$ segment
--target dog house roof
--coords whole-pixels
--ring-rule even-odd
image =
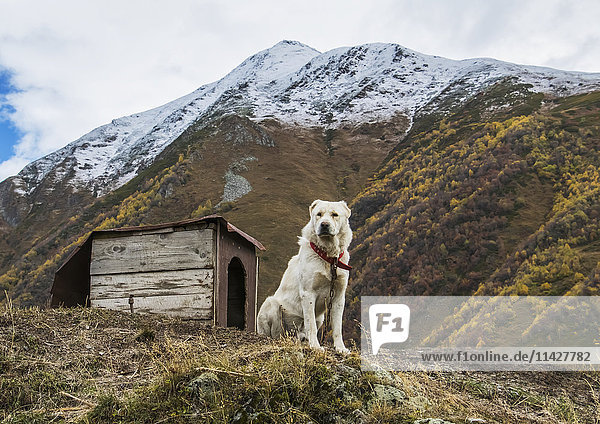
[[[136,226],[94,231],[92,234],[109,234],[115,232],[127,232],[143,230],[151,230],[174,227],[180,227],[201,222],[219,222],[226,225],[229,232],[234,232],[238,234],[262,251],[266,250],[264,246],[257,240],[253,237],[242,231],[219,215],[210,215],[199,218],[195,218],[179,221],[154,225]]]
[[[234,232],[238,234],[262,251],[266,250],[264,246],[259,241],[236,227],[227,221],[220,215],[210,215],[199,218],[195,218],[179,221],[167,223],[152,225],[136,226],[94,231],[89,235],[96,234],[106,234],[122,232],[130,232],[144,230],[153,230],[174,227],[180,227],[201,222],[217,221],[226,225],[229,232]]]

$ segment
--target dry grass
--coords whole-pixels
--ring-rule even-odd
[[[578,423],[600,422],[597,410],[600,386],[597,374],[567,373],[379,373],[359,371],[360,358],[356,352],[349,356],[311,350],[292,340],[274,341],[255,334],[207,326],[194,321],[93,309],[46,310],[13,308],[9,305],[0,311],[0,421],[7,423],[37,423],[60,422],[101,423],[132,422],[140,423],[229,422],[315,422],[401,422],[411,423],[418,418],[435,417],[462,424],[468,418],[485,418],[487,422]],[[400,389],[406,397],[398,402],[385,402],[375,396],[374,387],[382,384]]]

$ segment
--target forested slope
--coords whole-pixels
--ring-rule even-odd
[[[508,81],[491,88],[454,114],[425,116],[398,146],[378,172],[352,203],[354,239],[351,255],[356,270],[349,296],[352,317],[358,317],[358,302],[361,295],[409,295],[530,294],[535,295],[596,294],[600,278],[599,260],[600,186],[598,167],[600,163],[600,96],[598,92],[557,100],[545,99],[528,91],[526,86],[512,84]]]

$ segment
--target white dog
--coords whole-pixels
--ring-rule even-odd
[[[300,246],[298,254],[291,259],[276,292],[265,300],[258,313],[257,322],[258,333],[279,337],[287,331],[295,331],[301,340],[307,339],[311,348],[321,349],[316,333],[323,323],[327,309],[330,305],[331,324],[334,346],[337,351],[347,353],[342,337],[342,319],[349,274],[349,256],[348,247],[352,238],[352,233],[348,222],[351,212],[345,202],[332,202],[315,200],[309,208],[310,220],[304,228],[298,242]]]

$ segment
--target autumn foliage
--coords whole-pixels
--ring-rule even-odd
[[[356,272],[352,279],[348,300],[351,317],[358,318],[358,304],[361,295],[403,295],[532,294],[536,295],[597,294],[600,277],[600,177],[598,169],[600,162],[600,92],[561,100],[527,115],[512,117],[504,111],[501,119],[473,119],[473,113],[467,109],[438,121],[431,129],[410,133],[352,203],[355,236],[351,256]]]

